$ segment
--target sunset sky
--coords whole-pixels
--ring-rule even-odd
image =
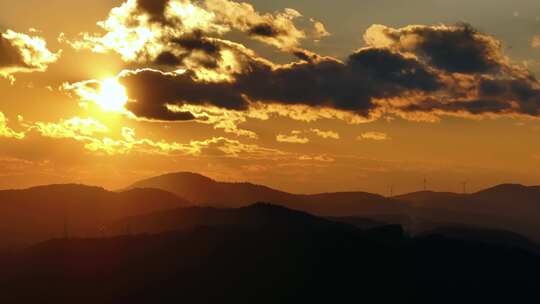
[[[540,83],[536,77],[540,72],[540,1],[464,0],[365,0],[237,1],[227,0],[105,0],[82,1],[60,0],[0,1],[0,189],[73,182],[119,189],[139,179],[174,171],[194,171],[223,181],[248,181],[298,193],[358,190],[387,194],[392,185],[395,194],[420,190],[425,177],[431,190],[460,192],[466,180],[469,192],[500,183],[540,184]]]

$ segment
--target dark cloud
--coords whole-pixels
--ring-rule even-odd
[[[295,56],[299,59],[308,62],[313,62],[313,58],[308,54],[304,52],[300,51],[294,51],[293,54]]]
[[[155,64],[159,65],[172,66],[177,66],[181,64],[182,60],[177,56],[171,52],[167,51],[165,51],[158,55],[155,60]]]
[[[353,54],[345,63],[329,58],[322,58],[318,61],[300,62],[289,65],[274,67],[261,61],[252,60],[244,73],[234,74],[235,82],[206,82],[198,80],[191,71],[181,75],[167,74],[152,70],[146,70],[124,74],[120,81],[128,87],[130,98],[135,100],[132,106],[135,115],[153,119],[165,119],[161,115],[167,104],[190,104],[201,105],[205,104],[227,109],[244,110],[249,106],[248,100],[294,105],[324,106],[353,112],[366,116],[374,107],[373,98],[393,97],[409,91],[433,92],[441,87],[436,75],[428,71],[421,63],[385,49],[364,49]]]
[[[428,113],[438,111],[442,111],[448,113],[467,113],[473,115],[481,115],[489,113],[494,114],[498,114],[507,113],[513,111],[511,104],[495,99],[456,100],[444,103],[437,99],[429,98],[418,104],[412,104],[399,109],[405,112],[421,112]]]
[[[381,98],[395,96],[410,90],[431,91],[437,90],[440,85],[436,76],[427,71],[420,63],[384,49],[364,49],[355,53],[344,63],[331,59],[322,59],[316,62],[303,62],[275,69],[261,65],[251,68],[249,73],[237,78],[236,89],[241,91],[254,100],[271,101],[286,104],[303,104],[313,106],[327,106],[342,110],[352,111],[362,115],[368,115],[369,111],[375,107],[372,98]]]
[[[425,55],[429,59],[431,64],[439,68],[450,72],[467,73],[496,73],[501,68],[496,56],[500,51],[497,44],[490,43],[493,41],[483,39],[479,33],[469,25],[461,25],[450,30],[438,30],[428,27],[420,29],[414,30],[413,33],[422,37],[421,41],[418,45],[418,50]]]
[[[195,76],[190,71],[180,75],[176,74],[168,74],[153,70],[146,69],[128,73],[126,73],[120,78],[120,82],[128,88],[130,97],[136,101],[128,104],[127,108],[139,117],[162,120],[189,120],[194,118],[190,113],[175,113],[167,110],[167,104],[193,104],[197,105],[208,104],[213,104],[219,107],[229,109],[242,110],[246,109],[247,105],[246,101],[243,97],[233,90],[231,90],[230,84],[226,83],[197,82],[193,80]]]
[[[540,116],[540,91],[537,81],[532,82],[528,79],[504,79],[500,80],[496,79],[485,79],[480,82],[478,92],[479,96],[499,100],[500,103],[506,103],[515,102],[517,107],[515,110],[520,113],[535,116]]]
[[[183,65],[187,59],[198,63],[199,65],[208,69],[212,69],[216,68],[219,60],[221,60],[221,47],[219,43],[209,38],[203,37],[202,32],[196,32],[170,39],[169,43],[173,46],[168,50],[164,50],[155,58],[154,63],[158,65],[177,67]],[[196,52],[199,52],[205,55],[192,56]]]
[[[180,46],[185,50],[190,51],[202,51],[209,55],[215,55],[219,54],[220,48],[217,44],[207,38],[203,37],[201,32],[195,32],[197,33],[190,34],[179,38],[175,38],[170,41]]]
[[[311,63],[322,60],[324,58],[316,53],[303,49],[298,48],[294,50],[293,49],[292,53],[295,57],[303,61],[309,62]]]
[[[139,117],[154,119],[157,119],[163,121],[186,121],[195,119],[194,115],[190,112],[173,112],[168,110],[165,106],[157,104],[141,103],[128,103],[126,107],[127,109]]]
[[[457,92],[452,95],[447,95],[443,98],[439,99],[432,97],[427,97],[419,101],[399,107],[399,111],[405,112],[442,113],[466,114],[479,116],[486,114],[516,114],[530,116],[540,116],[540,91],[537,80],[525,79],[494,79],[485,77],[478,80],[475,91],[468,92],[470,96],[467,99],[462,92]]]
[[[160,19],[164,14],[166,8],[169,2],[169,0],[137,0],[138,7],[143,11],[148,14],[155,18]]]
[[[437,68],[448,72],[472,74],[481,73],[497,73],[501,68],[502,54],[500,42],[490,36],[480,33],[468,24],[460,24],[453,26],[429,26],[417,25],[409,26],[399,29],[395,29],[380,25],[373,25],[367,32],[365,38],[370,45],[378,46],[381,42],[387,46],[388,40],[392,41],[389,46],[404,52],[412,52],[417,54],[429,64]]]
[[[3,37],[0,31],[0,68],[13,67],[29,67],[25,63],[21,55],[20,51],[11,44],[8,40]]]
[[[392,52],[386,49],[364,49],[350,56],[349,61],[349,65],[353,71],[358,74],[365,75],[368,81],[372,82],[371,84],[375,86],[378,84],[388,86],[382,90],[382,94],[391,96],[399,94],[403,88],[410,90],[419,90],[429,92],[437,90],[441,86],[434,74],[426,69],[427,68],[415,59],[407,58],[400,54]]]
[[[262,23],[264,24],[259,24],[252,27],[247,32],[251,35],[266,37],[276,37],[282,34],[282,31],[281,31],[270,24],[266,24]]]

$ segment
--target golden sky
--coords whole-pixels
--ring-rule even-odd
[[[14,2],[0,1],[0,151],[0,188],[18,188],[41,184],[75,182],[119,189],[140,178],[176,171],[193,171],[222,180],[260,183],[287,191],[304,193],[359,190],[388,194],[391,185],[395,194],[419,190],[425,177],[431,190],[459,191],[464,180],[473,190],[504,182],[540,184],[540,84],[535,76],[540,70],[540,4],[536,1],[445,1],[414,0],[410,1],[316,1],[148,0],[51,1],[21,0]]]

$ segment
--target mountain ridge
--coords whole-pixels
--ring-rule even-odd
[[[154,177],[134,183],[131,187],[156,187],[186,198],[195,204],[233,208],[245,206],[255,202],[264,201],[320,216],[333,217],[363,217],[406,226],[414,233],[438,226],[453,224],[508,230],[522,234],[540,241],[540,209],[537,202],[540,202],[540,187],[519,185],[502,184],[469,194],[463,193],[421,191],[390,197],[364,192],[340,192],[313,194],[294,194],[250,183],[236,183],[220,182],[195,173],[177,172]],[[197,185],[197,182],[182,183],[193,178],[196,181],[202,181],[204,185]],[[389,217],[394,220],[388,222]]]
[[[82,236],[100,235],[104,233],[105,225],[110,221],[132,215],[144,214],[153,211],[168,209],[189,205],[189,203],[173,194],[159,189],[144,189],[138,188],[120,192],[112,192],[100,187],[71,184],[54,184],[56,185],[40,186],[18,190],[0,190],[0,247],[5,244],[23,245],[36,242],[61,235]]]

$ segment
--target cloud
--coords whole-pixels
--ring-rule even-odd
[[[131,114],[124,109],[125,105],[128,101],[127,93],[125,88],[119,84],[116,78],[110,78],[103,80],[91,80],[72,83],[65,83],[59,88],[69,95],[74,94],[81,99],[80,106],[87,107],[89,102],[98,107],[103,111],[108,112],[114,112],[127,114]]]
[[[531,47],[534,48],[540,48],[540,35],[536,35],[532,37],[531,42]]]
[[[307,137],[303,137],[302,135],[302,131],[297,130],[293,130],[290,134],[278,134],[275,139],[279,142],[285,143],[304,144],[306,144],[310,142],[310,141]]]
[[[190,105],[185,105],[181,106],[169,106],[167,110],[177,113],[189,113],[200,123],[213,125],[215,129],[220,129],[227,133],[231,133],[240,136],[245,136],[250,138],[257,139],[258,137],[256,133],[252,131],[240,128],[239,125],[247,121],[248,118],[256,118],[264,120],[264,117],[257,117],[241,111],[228,110],[217,107]]]
[[[501,53],[501,43],[493,37],[480,33],[466,23],[455,26],[440,25],[436,26],[413,25],[398,29],[391,28],[383,25],[373,25],[365,32],[364,39],[371,47],[382,47],[395,49],[400,51],[413,53],[437,68],[452,73],[492,73],[500,70],[504,60]]]
[[[12,129],[7,125],[8,121],[4,113],[0,112],[0,137],[18,139],[22,139],[26,136],[24,132],[17,132]]]
[[[191,113],[198,123],[213,125],[215,129],[223,130],[224,132],[255,139],[259,136],[253,131],[241,128],[240,125],[244,123],[249,119],[253,119],[265,121],[275,117],[285,117],[294,120],[304,122],[315,122],[322,119],[336,119],[344,121],[350,124],[358,124],[370,122],[371,121],[347,112],[335,110],[330,108],[320,108],[318,109],[307,106],[288,106],[276,104],[250,103],[247,111],[229,110],[213,106],[188,105],[176,106],[167,106],[169,111],[180,113]],[[319,132],[319,136],[326,138],[339,138],[339,134],[332,131],[324,131],[315,129],[311,132]]]
[[[109,128],[97,120],[92,118],[85,118],[75,117],[67,120],[63,120],[58,123],[53,123],[37,122],[29,129],[36,129],[42,136],[53,138],[72,138],[78,140],[83,140],[88,136],[92,136],[98,134],[104,134],[109,132]]]
[[[121,129],[120,138],[115,139],[110,137],[111,130],[98,120],[91,118],[84,118],[74,117],[57,123],[51,122],[35,122],[30,125],[29,130],[38,132],[41,136],[56,139],[72,139],[79,142],[83,142],[86,150],[93,152],[98,152],[110,155],[126,154],[132,152],[136,152],[150,154],[165,154],[177,152],[189,155],[198,153],[198,147],[195,145],[183,145],[175,142],[171,143],[163,141],[155,141],[147,139],[138,139],[133,129],[125,127]]]
[[[300,29],[295,23],[296,18],[301,20],[302,16],[297,10],[289,9],[274,13],[258,13],[251,4],[226,0],[205,0],[201,1],[179,0],[160,0],[156,1],[142,0],[128,0],[111,10],[107,19],[98,23],[105,33],[101,34],[81,33],[80,39],[68,40],[63,35],[61,40],[78,49],[89,49],[95,52],[113,51],[119,53],[126,62],[153,62],[166,65],[178,65],[187,61],[192,61],[215,54],[203,54],[209,49],[217,49],[212,44],[213,40],[233,31],[239,31],[245,33],[247,37],[257,40],[285,51],[290,51],[300,46],[301,41],[308,38],[319,39],[329,34],[322,23],[313,19],[307,19],[308,28]]]
[[[277,149],[266,148],[255,144],[249,144],[243,143],[237,140],[230,139],[223,137],[215,137],[205,141],[198,142],[204,149],[204,155],[221,156],[237,158],[245,160],[276,160],[287,159],[293,157],[291,154]]]
[[[221,137],[214,137],[202,140],[193,140],[187,143],[171,142],[138,137],[134,129],[126,127],[121,128],[117,135],[100,121],[93,118],[86,118],[74,117],[57,122],[23,122],[27,127],[27,132],[35,132],[44,138],[74,140],[82,143],[86,151],[102,155],[124,155],[134,153],[139,153],[151,155],[181,156],[190,157],[214,157],[236,158],[247,160],[265,160],[296,159],[296,155],[275,149],[262,147],[256,144],[244,143],[238,140]]]
[[[316,135],[325,139],[339,139],[340,137],[338,133],[333,131],[323,131],[319,129],[313,128],[313,129],[301,131],[302,130],[294,130],[289,133],[291,134],[278,134],[275,139],[279,142],[287,143],[306,144],[310,142],[310,139],[305,135],[309,133],[313,133]]]
[[[395,116],[410,120],[437,121],[443,116],[475,118],[506,116],[537,116],[540,111],[539,82],[524,67],[514,64],[504,55],[499,41],[464,24],[452,25],[412,25],[401,28],[393,28],[382,25],[372,25],[364,35],[367,46],[355,51],[343,60],[322,56],[297,46],[300,36],[293,39],[296,26],[293,20],[301,17],[300,13],[289,9],[272,14],[260,14],[249,4],[225,0],[208,0],[197,2],[173,0],[154,3],[130,0],[111,11],[108,19],[100,24],[107,34],[84,38],[82,43],[88,43],[97,51],[115,50],[127,61],[134,61],[146,67],[123,71],[117,78],[127,89],[130,101],[125,106],[138,119],[161,121],[176,121],[195,120],[210,124],[228,133],[255,138],[257,134],[237,127],[258,110],[263,118],[267,108],[309,108],[313,111],[332,111],[342,117],[354,117],[358,121],[372,121],[385,116]],[[277,64],[263,58],[244,45],[223,39],[223,34],[237,30],[294,54],[299,60],[285,64]],[[490,81],[506,88],[498,95],[489,94],[483,89]],[[294,43],[284,43],[285,32]],[[294,111],[280,110],[281,113],[289,112],[291,119]],[[225,116],[236,117],[227,122]],[[304,114],[296,117],[304,120]],[[211,111],[200,110],[208,107]]]
[[[36,36],[31,36],[10,30],[0,34],[0,76],[6,76],[20,72],[42,72],[46,70],[49,64],[56,62],[60,56],[61,52],[53,53],[48,50],[46,43],[44,39]]]
[[[318,129],[314,128],[310,130],[316,134],[316,135],[325,139],[339,139],[340,137],[340,136],[337,132],[331,131],[325,131]]]
[[[385,141],[390,139],[388,135],[386,133],[380,132],[364,132],[366,133],[362,133],[359,137],[358,135],[357,140],[368,140],[381,141]]]
[[[313,161],[327,163],[331,163],[336,161],[335,158],[332,157],[324,154],[320,155],[301,155],[298,159],[301,161]]]
[[[313,107],[327,107],[339,110],[352,112],[367,118],[376,106],[371,99],[396,96],[408,91],[417,91],[434,92],[442,86],[437,77],[417,61],[384,49],[362,49],[350,56],[345,63],[331,58],[324,58],[315,62],[297,62],[286,65],[276,66],[255,58],[249,58],[241,72],[232,74],[234,81],[213,82],[199,79],[195,72],[170,73],[149,69],[126,71],[119,76],[120,82],[128,88],[130,98],[135,102],[127,107],[137,116],[158,120],[167,118],[165,111],[168,105],[181,106],[185,104],[214,106],[234,110],[247,110],[252,101],[288,105],[305,105]]]

